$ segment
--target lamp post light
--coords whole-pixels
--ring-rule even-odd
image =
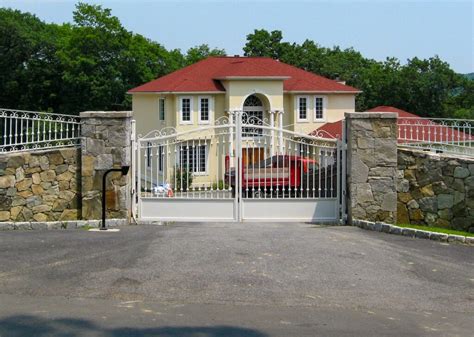
[[[100,230],[107,230],[105,223],[106,217],[106,178],[109,172],[121,172],[123,176],[127,175],[130,168],[130,166],[123,166],[120,168],[113,168],[106,171],[103,176],[102,185],[102,221],[101,225]]]

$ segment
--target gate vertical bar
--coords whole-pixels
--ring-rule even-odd
[[[235,159],[234,163],[235,165],[235,191],[234,208],[237,213],[235,219],[240,222],[242,219],[242,175],[241,171],[242,153],[242,113],[239,111],[233,111],[233,117],[234,121],[233,126],[235,130],[234,134],[235,136]]]
[[[242,221],[242,197],[241,193],[242,189],[242,183],[241,179],[243,175],[242,175],[241,171],[242,167],[241,163],[242,159],[241,157],[242,147],[241,141],[242,135],[242,120],[241,122],[242,114],[240,111],[234,111],[234,117],[235,139],[235,181],[235,209],[237,210],[236,219],[238,222]]]
[[[138,218],[142,218],[142,205],[141,184],[141,179],[142,181],[141,172],[141,159],[142,161],[141,152],[141,143],[140,139],[137,143],[137,151],[136,149],[137,155],[137,160],[136,158],[137,166],[137,175],[138,175],[136,192],[138,197],[138,207],[137,211],[138,215]]]
[[[341,191],[340,189],[341,197],[341,214],[342,224],[347,224],[347,196],[346,189],[347,185],[346,181],[347,175],[347,156],[346,158],[347,150],[347,136],[346,123],[344,118],[342,121],[342,133],[341,156],[341,161],[342,165],[341,170]]]
[[[137,212],[137,203],[136,178],[139,173],[137,170],[136,161],[137,154],[136,153],[137,149],[136,130],[136,121],[132,119],[131,124],[131,160],[132,168],[131,173],[132,171],[131,182],[131,195],[132,199],[131,203],[132,207],[131,214],[132,218],[136,220]]]

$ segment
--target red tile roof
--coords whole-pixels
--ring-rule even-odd
[[[283,80],[284,91],[305,92],[331,92],[356,93],[361,92],[357,89],[340,83],[267,57],[210,57],[152,81],[130,90],[129,93],[146,92],[223,92],[225,90],[219,80],[228,77],[279,77],[288,78]]]
[[[394,112],[398,114],[398,143],[417,142],[427,142],[432,143],[436,142],[445,143],[470,140],[474,140],[474,136],[472,136],[448,125],[442,125],[427,118],[423,118],[412,113],[390,106],[378,106],[366,111],[368,112]],[[329,138],[342,138],[342,120],[330,123],[326,123],[309,134]]]

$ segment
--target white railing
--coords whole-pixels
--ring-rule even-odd
[[[407,117],[399,117],[397,122],[398,126],[398,140],[399,146],[408,147],[413,147],[433,151],[450,153],[463,155],[474,156],[474,120],[449,119],[435,118]]]
[[[36,149],[75,146],[80,143],[80,118],[76,116],[19,110],[5,109],[0,108],[0,153],[5,152],[16,152]]]

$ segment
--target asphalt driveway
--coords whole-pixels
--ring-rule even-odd
[[[201,223],[164,226],[124,226],[119,233],[96,233],[82,230],[60,231],[0,232],[0,336],[184,336],[188,337],[253,336],[472,336],[474,329],[474,248],[456,244],[449,244],[366,231],[353,227],[319,227],[306,224],[223,224]]]

